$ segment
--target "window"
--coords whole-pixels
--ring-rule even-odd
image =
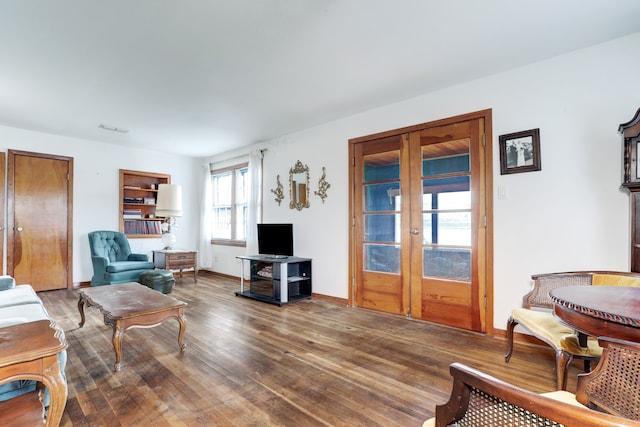
[[[243,246],[246,242],[247,230],[247,216],[249,196],[248,169],[248,164],[244,163],[221,169],[211,171],[213,197],[212,230],[211,243]]]

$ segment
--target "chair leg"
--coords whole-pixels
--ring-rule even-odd
[[[518,324],[518,321],[513,319],[510,315],[508,320],[507,327],[506,335],[507,341],[507,348],[506,352],[504,356],[505,362],[509,362],[511,356],[513,351],[514,331],[515,326]]]
[[[567,370],[570,363],[573,357],[571,354],[561,350],[556,350],[556,381],[558,390],[566,390],[567,382]]]

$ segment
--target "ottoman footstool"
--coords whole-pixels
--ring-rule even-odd
[[[172,292],[175,281],[172,271],[159,269],[145,271],[140,274],[139,283],[164,294],[168,294]]]

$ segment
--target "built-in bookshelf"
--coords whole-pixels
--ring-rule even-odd
[[[161,237],[161,225],[165,218],[155,216],[156,203],[158,191],[158,185],[171,182],[170,175],[166,174],[126,170],[120,169],[120,201],[119,205],[120,231],[125,233],[128,238],[142,238]]]

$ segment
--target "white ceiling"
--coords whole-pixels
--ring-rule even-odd
[[[108,0],[5,0],[0,3],[0,125],[200,157],[212,155],[401,100],[640,31],[640,0]],[[126,129],[128,134],[100,129],[99,124]]]

